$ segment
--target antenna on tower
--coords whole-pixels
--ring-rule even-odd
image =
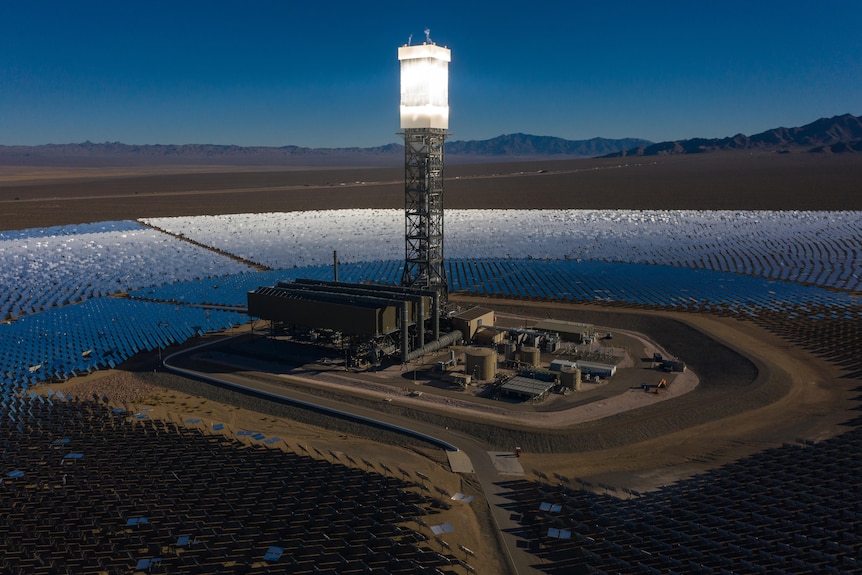
[[[426,28],[424,31],[424,32],[426,36],[426,43],[427,43],[431,44],[432,42],[430,38],[430,29]]]
[[[412,45],[412,33],[411,33],[408,38],[408,42],[407,44],[408,46]]]

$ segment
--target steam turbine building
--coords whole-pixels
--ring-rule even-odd
[[[448,127],[448,65],[451,51],[431,42],[426,33],[426,42],[421,45],[405,45],[398,49],[401,73],[400,127],[403,131],[405,152],[405,260],[400,287],[374,284],[352,284],[303,280],[280,282],[276,286],[262,287],[248,293],[248,314],[269,321],[273,333],[281,329],[304,328],[337,332],[352,339],[355,355],[371,355],[376,362],[383,355],[399,354],[404,363],[461,340],[461,332],[456,330],[440,335],[440,315],[448,294],[447,280],[444,266],[443,185],[444,142]]]

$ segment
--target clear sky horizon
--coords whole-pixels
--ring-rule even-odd
[[[451,140],[479,140],[516,132],[576,139],[637,137],[657,141],[752,134],[779,126],[792,127],[842,113],[862,114],[862,2],[855,0],[815,2],[794,0],[654,1],[453,2],[446,0],[428,3],[392,2],[191,1],[149,2],[33,0],[0,5],[0,145],[119,141],[128,144],[230,144],[248,146],[368,147],[399,141],[399,45],[422,42],[427,27],[433,41],[451,49],[449,104]]]

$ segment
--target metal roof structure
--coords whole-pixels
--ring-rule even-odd
[[[473,308],[460,312],[451,317],[467,321],[470,321],[482,317],[494,311],[486,308],[478,307],[473,307]]]
[[[545,396],[555,384],[553,381],[545,381],[522,376],[514,376],[504,383],[500,389],[504,394],[533,399]]]
[[[576,362],[576,366],[584,373],[597,374],[606,374],[613,376],[616,372],[616,365],[596,362],[584,361],[580,360]]]

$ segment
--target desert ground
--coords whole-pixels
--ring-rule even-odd
[[[697,155],[636,158],[557,160],[446,166],[446,207],[455,209],[502,208],[537,209],[622,209],[857,210],[862,208],[862,159],[857,155],[776,154],[768,152],[732,152]],[[223,167],[43,168],[0,166],[0,230],[152,217],[347,208],[403,208],[403,168],[346,168]]]
[[[542,429],[521,418],[504,422],[467,410],[441,418],[433,407],[426,411],[455,431],[474,434],[495,450],[517,441],[526,445],[520,461],[527,475],[576,477],[644,492],[796,438],[819,440],[838,434],[854,413],[862,371],[857,354],[798,324],[778,318],[757,321],[695,313],[563,303],[474,298],[462,293],[451,297],[464,306],[479,304],[515,317],[572,319],[637,334],[686,359],[696,379],[685,392],[635,411],[631,391],[606,400],[608,417],[570,416]],[[550,161],[447,167],[446,206],[452,208],[552,208],[862,210],[862,159],[858,155],[826,156],[745,152],[696,156]],[[401,169],[194,168],[29,169],[0,167],[0,230],[147,217],[344,208],[397,208],[403,205]],[[134,408],[148,407],[152,416],[178,419],[190,414],[287,438],[284,449],[314,448],[322,454],[340,451],[388,465],[424,471],[442,490],[476,493],[469,476],[450,473],[444,456],[437,450],[413,444],[401,446],[367,431],[346,432],[260,404],[211,391],[203,384],[158,371],[156,356],[137,357],[126,365],[51,387],[74,395],[107,394],[114,403]],[[476,515],[456,507],[450,520],[464,527],[459,543],[478,549],[489,518],[475,505]],[[828,329],[837,337],[859,337],[859,327],[838,322]],[[495,573],[495,559],[490,555],[481,560]],[[497,446],[492,439],[496,427],[505,431]],[[390,404],[372,399],[388,410]]]

